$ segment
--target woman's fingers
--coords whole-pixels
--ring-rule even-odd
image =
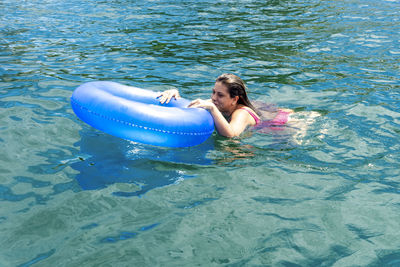
[[[211,110],[215,107],[211,100],[207,100],[197,99],[190,103],[188,107],[195,108],[202,108],[210,111]]]
[[[157,97],[159,98],[159,102],[162,104],[164,104],[167,98],[167,96],[163,93],[162,93]]]
[[[174,89],[170,90],[168,90],[161,93],[160,96],[157,96],[161,99],[159,100],[161,104],[168,104],[172,98],[173,98],[177,99],[181,97],[180,96],[178,91]]]
[[[168,94],[163,94],[160,100],[161,105],[162,104],[167,103],[165,104],[169,103],[172,96],[171,96]]]
[[[199,99],[195,99],[197,100],[193,100],[188,106],[189,107],[196,107],[200,106],[201,102],[201,100]]]

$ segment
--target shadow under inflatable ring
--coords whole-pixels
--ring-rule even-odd
[[[182,98],[177,100],[173,99],[167,104],[161,104],[157,98],[159,93],[152,91],[124,85],[115,82],[107,81],[94,81],[85,83],[76,88],[71,97],[71,105],[76,115],[83,121],[97,129],[112,135],[125,139],[137,142],[159,146],[174,147],[185,147],[198,145],[208,139],[214,130],[214,124],[212,116],[208,111],[198,108],[186,108],[190,101]]]

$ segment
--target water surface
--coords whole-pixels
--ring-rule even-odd
[[[400,108],[399,80],[400,30],[400,6],[398,1],[225,1],[193,0],[117,1],[7,1],[0,2],[0,141],[2,150],[0,160],[0,266],[205,266],[399,266],[400,176]],[[214,79],[224,72],[234,72],[247,82],[250,98],[293,109],[303,121],[312,110],[321,115],[301,133],[290,127],[275,133],[248,132],[238,139],[232,140],[214,135],[203,144],[192,148],[170,149],[138,144],[107,135],[83,123],[73,114],[69,101],[72,91],[85,81],[110,80],[155,91],[176,88],[188,99],[209,97]]]

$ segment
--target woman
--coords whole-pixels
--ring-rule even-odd
[[[260,122],[260,118],[255,109],[248,99],[245,85],[241,78],[233,74],[223,74],[217,78],[212,92],[211,99],[206,100],[198,99],[191,102],[188,107],[192,107],[203,108],[209,111],[213,117],[216,129],[219,134],[228,137],[234,137],[238,136],[249,126],[257,126]],[[179,92],[174,89],[163,92],[160,96],[160,103],[168,103],[172,97],[176,99],[180,97]]]

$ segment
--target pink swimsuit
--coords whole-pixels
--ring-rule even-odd
[[[274,119],[267,121],[262,122],[265,123],[266,123],[272,126],[277,126],[286,124],[289,118],[289,116],[290,112],[284,111],[280,109],[279,109],[277,114]]]
[[[289,118],[289,114],[291,113],[280,109],[278,109],[277,115],[271,120],[269,120],[261,121],[259,117],[251,110],[249,108],[243,107],[239,109],[241,109],[246,110],[254,119],[256,123],[256,125],[255,126],[259,129],[263,130],[261,129],[267,128],[271,130],[278,130],[281,128],[279,127],[273,127],[276,126],[281,126],[286,124]]]

